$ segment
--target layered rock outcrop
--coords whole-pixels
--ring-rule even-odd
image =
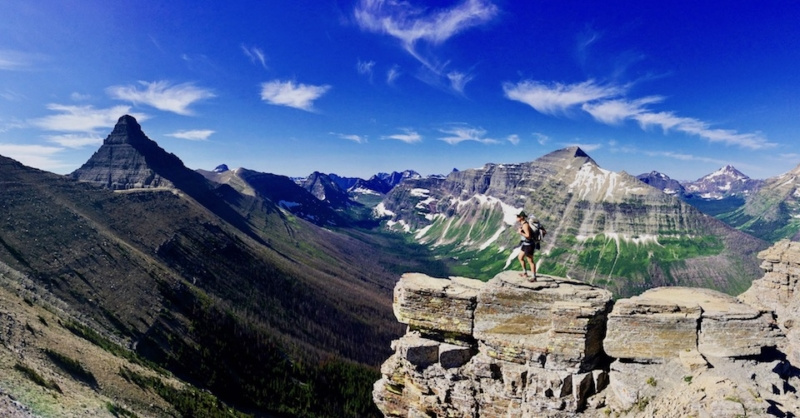
[[[69,175],[73,179],[94,184],[112,190],[120,190],[163,187],[172,188],[183,186],[188,182],[204,182],[203,177],[186,168],[178,157],[160,148],[158,144],[145,135],[136,119],[128,114],[120,117],[112,132],[107,136],[102,145],[86,163]]]
[[[420,274],[405,274],[395,288],[394,310],[398,319],[409,326],[406,336],[392,343],[395,353],[382,365],[382,379],[374,384],[374,401],[387,417],[458,417],[685,416],[797,416],[800,406],[795,388],[800,386],[794,322],[800,303],[794,292],[800,275],[800,243],[782,243],[761,254],[768,274],[738,299],[713,290],[676,287],[653,289],[633,298],[613,301],[611,292],[576,281],[546,275],[532,284],[513,272],[503,272],[487,283],[461,278],[437,279]]]

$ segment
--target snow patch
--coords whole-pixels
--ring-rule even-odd
[[[661,245],[658,241],[658,235],[643,234],[632,236],[625,234],[606,232],[602,234],[607,239],[616,241],[618,247],[620,242],[620,241],[641,245],[650,243],[661,246]],[[576,235],[575,237],[579,242],[584,242],[590,238],[595,238],[585,235]]]
[[[375,216],[380,218],[385,217],[393,217],[397,215],[393,212],[387,209],[386,208],[383,202],[380,202],[373,210],[373,212]]]
[[[356,193],[370,195],[375,195],[380,196],[381,194],[373,190],[366,188],[362,187],[358,187],[354,189],[351,192]]]
[[[421,188],[415,188],[410,191],[411,196],[416,197],[428,197],[430,193],[430,190]]]

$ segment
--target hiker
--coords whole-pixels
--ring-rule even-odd
[[[518,258],[522,268],[521,277],[529,277],[527,271],[525,263],[526,258],[533,276],[528,281],[536,281],[537,276],[536,269],[536,265],[534,259],[534,251],[540,249],[540,241],[546,232],[540,224],[538,220],[534,219],[533,226],[527,221],[527,214],[522,210],[517,216],[517,220],[520,225],[518,231],[522,237],[520,251]]]

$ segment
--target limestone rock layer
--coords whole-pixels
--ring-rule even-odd
[[[408,334],[391,344],[395,353],[381,366],[382,378],[374,384],[373,399],[386,417],[571,417],[575,416],[664,417],[793,416],[800,414],[800,402],[794,388],[799,387],[795,318],[799,306],[795,292],[800,274],[800,244],[784,242],[761,254],[767,275],[738,299],[716,291],[683,287],[655,288],[631,298],[614,301],[608,291],[577,281],[545,275],[531,283],[514,272],[503,272],[486,283],[463,278],[436,279],[419,273],[405,274],[395,287],[394,310],[399,321],[408,325]]]

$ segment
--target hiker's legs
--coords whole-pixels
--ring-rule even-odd
[[[524,250],[521,249],[519,253],[518,258],[519,261],[523,272],[527,271],[526,270],[524,258],[525,258],[525,254]]]
[[[532,275],[536,276],[536,267],[533,254],[532,256],[531,254],[530,256],[526,257],[530,266],[530,271],[534,274]]]

